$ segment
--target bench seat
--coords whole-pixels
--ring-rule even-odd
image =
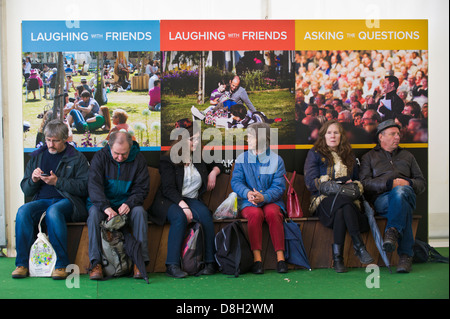
[[[296,174],[294,185],[304,214],[304,218],[297,218],[293,219],[300,227],[305,248],[312,269],[321,268],[332,268],[332,261],[331,246],[333,242],[333,234],[332,230],[323,226],[317,217],[310,216],[308,211],[310,195],[304,184],[303,175]],[[88,232],[86,223],[68,223],[68,253],[70,262],[79,265],[81,275],[88,273],[89,264],[88,249]],[[167,252],[167,241],[170,225],[166,224],[161,226],[148,222],[148,245],[150,260],[147,270],[151,272],[165,272],[165,263]],[[221,174],[218,178],[215,189],[206,193],[203,200],[213,212],[232,190],[230,184],[231,175]],[[276,255],[269,234],[268,225],[263,223],[263,240],[262,253],[264,269],[276,269]],[[344,260],[347,267],[364,267],[354,254],[351,238],[347,232],[344,250]],[[370,231],[362,234],[367,250],[375,260],[374,263],[380,266],[385,266],[376,246],[372,235]],[[146,210],[150,207],[160,183],[160,177],[157,169],[149,167],[151,183],[150,193],[144,203]],[[214,225],[216,233],[233,220],[215,220]],[[381,233],[383,233],[388,219],[377,216],[376,220]],[[412,223],[414,236],[415,236],[421,216],[414,214]],[[398,262],[397,252],[388,254],[391,266],[395,266]],[[245,233],[247,231],[247,219],[241,219]],[[288,172],[286,177],[290,178],[292,174]],[[291,269],[300,267],[289,265]]]

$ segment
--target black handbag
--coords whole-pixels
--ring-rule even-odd
[[[320,184],[319,191],[322,194],[328,196],[335,196],[342,195],[347,196],[354,200],[358,199],[361,195],[360,189],[357,184],[352,182],[350,183],[342,183],[335,181],[328,181]]]

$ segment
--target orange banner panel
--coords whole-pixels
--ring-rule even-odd
[[[216,51],[239,50],[294,50],[295,46],[295,20],[182,20],[162,20],[160,24],[161,40],[161,51]]]

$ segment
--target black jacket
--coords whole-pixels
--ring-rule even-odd
[[[397,178],[402,178],[409,181],[410,185],[414,190],[417,195],[425,191],[426,187],[426,181],[423,176],[420,167],[412,154],[399,146],[392,154],[382,149],[380,145],[378,145],[365,154],[362,158],[360,170],[360,180],[364,187],[365,193],[372,202],[381,194],[391,190],[393,184],[393,180]]]
[[[392,101],[391,102],[391,109],[390,109],[383,105],[379,108],[380,113],[384,114],[384,116],[383,120],[391,119],[395,119],[397,115],[401,114],[404,108],[404,103],[402,99],[398,96],[395,90],[388,93],[387,93],[384,99]],[[379,103],[381,100],[377,102],[379,106]]]
[[[161,185],[156,194],[152,205],[149,212],[149,219],[154,222],[160,225],[164,224],[166,220],[167,211],[172,204],[178,204],[183,199],[182,194],[184,175],[184,166],[175,164],[171,161],[169,156],[163,155],[160,159],[160,164],[159,169],[161,177]],[[207,164],[202,161],[201,163],[194,163],[195,168],[197,169],[202,179],[202,185],[198,192],[198,199],[201,200],[201,196],[206,192],[207,188],[208,176],[211,170],[216,166],[223,172],[223,168],[222,164],[213,163],[211,164]]]
[[[55,188],[63,197],[69,199],[73,205],[72,222],[81,222],[86,221],[88,214],[86,208],[86,199],[88,192],[88,177],[89,165],[85,156],[69,144],[66,144],[66,151],[54,173],[58,178]],[[33,200],[38,192],[43,182],[33,183],[31,176],[36,167],[41,167],[42,155],[48,149],[46,143],[42,147],[31,153],[31,158],[27,164],[23,180],[21,182],[21,188],[26,196],[33,196]]]

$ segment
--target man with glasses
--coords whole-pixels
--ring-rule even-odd
[[[405,273],[410,273],[412,263],[414,239],[412,228],[412,213],[416,206],[416,195],[424,192],[426,187],[426,181],[417,162],[411,153],[399,147],[400,139],[400,127],[391,119],[385,121],[378,125],[376,135],[379,143],[362,157],[360,176],[368,200],[372,202],[377,213],[387,218],[383,249],[388,252],[394,251],[398,242],[399,261],[396,272]]]
[[[21,187],[26,197],[33,197],[32,201],[25,204],[19,208],[16,218],[16,268],[12,274],[12,278],[23,278],[29,276],[29,254],[31,246],[35,240],[35,231],[43,213],[46,212],[45,221],[49,238],[57,256],[55,268],[52,274],[52,279],[65,279],[68,274],[65,269],[69,264],[67,249],[67,222],[82,222],[87,220],[87,211],[85,205],[85,200],[87,193],[88,171],[89,167],[86,157],[66,142],[69,135],[68,126],[59,120],[51,120],[44,129],[45,139],[45,145],[33,152],[27,164],[23,180],[21,182]]]

